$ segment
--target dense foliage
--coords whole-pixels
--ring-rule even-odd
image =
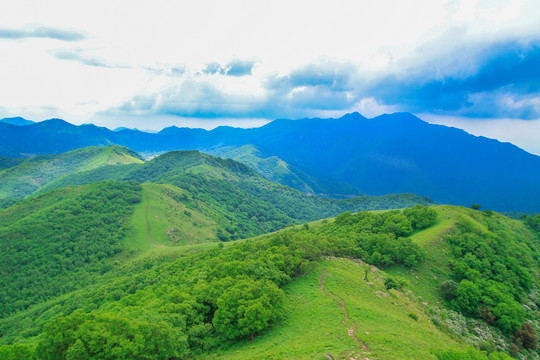
[[[143,164],[104,166],[91,170],[72,174],[58,179],[44,186],[42,190],[90,183],[105,180],[132,180],[140,182],[155,182],[172,184],[188,191],[189,195],[174,200],[185,202],[187,206],[195,207],[217,222],[220,228],[218,235],[220,240],[227,241],[259,235],[280,229],[290,224],[296,224],[333,216],[345,211],[358,211],[408,207],[417,204],[433,204],[430,199],[411,194],[402,194],[379,196],[364,196],[341,200],[309,196],[288,187],[271,183],[246,166],[236,161],[218,158],[195,151],[174,151],[159,156]]]
[[[379,213],[363,212],[352,214],[348,212],[339,215],[334,222],[313,231],[317,236],[334,237],[351,244],[355,251],[346,255],[363,259],[372,264],[383,266],[387,266],[395,264],[403,264],[409,266],[414,266],[424,258],[423,250],[408,237],[413,231],[412,220],[417,227],[420,222],[424,227],[431,225],[436,217],[436,212],[428,207],[418,205],[413,208],[403,211],[396,210]]]
[[[91,281],[92,277],[107,269],[107,259],[122,251],[119,240],[125,235],[128,218],[132,211],[133,204],[140,201],[140,185],[129,182],[106,182],[47,194],[39,198],[31,199],[7,209],[0,211],[0,237],[1,241],[0,262],[0,317],[22,310],[33,304],[70,291]]]
[[[451,246],[452,257],[451,268],[454,280],[445,281],[441,285],[441,293],[449,302],[451,306],[466,315],[480,318],[502,330],[506,335],[518,334],[528,316],[525,309],[521,304],[529,301],[527,296],[536,285],[531,271],[538,268],[538,243],[535,239],[507,228],[501,216],[491,212],[475,212],[473,218],[462,218],[447,239]],[[520,343],[522,347],[532,346],[528,341]],[[538,302],[532,306],[538,306]]]
[[[0,156],[0,171],[1,171],[6,169],[17,165],[25,159],[21,158],[13,158],[5,156]]]
[[[159,264],[150,259],[139,265],[132,275],[115,277],[114,284],[106,284],[86,290],[82,296],[64,300],[62,310],[53,308],[48,311],[57,311],[57,316],[44,327],[34,355],[37,359],[75,358],[80,359],[109,359],[123,357],[134,359],[168,359],[195,355],[240,339],[251,338],[281,318],[283,314],[284,293],[282,287],[294,277],[307,272],[312,261],[317,261],[326,256],[372,256],[377,251],[383,258],[402,263],[411,255],[415,255],[415,263],[423,257],[419,247],[398,236],[394,222],[396,218],[403,222],[410,221],[399,211],[378,214],[362,213],[357,215],[343,214],[334,222],[311,229],[306,226],[290,229],[256,240],[250,240],[225,248],[219,246],[199,254],[189,255]],[[388,246],[374,247],[368,238],[383,234],[388,240]],[[19,345],[0,348],[6,354],[10,351],[22,351]],[[380,222],[381,226],[370,231],[372,222]],[[398,256],[395,245],[404,253]],[[360,236],[355,235],[362,228]],[[395,239],[402,240],[394,244]]]

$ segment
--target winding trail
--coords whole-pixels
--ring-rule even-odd
[[[147,194],[146,197],[146,208],[145,217],[147,225],[147,233],[150,241],[154,247],[159,248],[165,248],[165,246],[157,244],[154,242],[151,234],[150,228],[150,224],[148,219],[149,205],[149,198]]]
[[[328,271],[323,269],[325,273],[321,274],[321,278],[320,290],[327,295],[329,295],[334,298],[338,300],[341,304],[341,309],[344,315],[345,319],[352,323],[353,327],[348,329],[348,336],[352,337],[361,347],[364,350],[369,352],[371,350],[365,344],[356,337],[355,332],[358,331],[358,326],[348,315],[346,311],[346,305],[345,301],[336,295],[324,289],[324,275],[328,273]],[[344,321],[342,321],[340,325],[344,326]]]

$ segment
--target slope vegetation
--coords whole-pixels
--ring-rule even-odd
[[[273,182],[288,186],[305,193],[331,197],[349,197],[363,195],[361,191],[347,183],[341,183],[328,181],[310,176],[276,156],[270,156],[266,154],[253,144],[239,146],[227,146],[215,149],[201,150],[212,155],[224,158],[229,158],[245,164],[254,169],[264,177]]]
[[[507,240],[504,250],[518,267],[507,266],[506,278],[521,277],[520,267],[529,266],[531,287],[513,300],[533,308],[526,298],[538,281],[537,236],[521,223],[494,213],[483,213],[456,207],[438,207],[434,209],[419,206],[401,211],[345,213],[335,218],[308,224],[254,239],[221,245],[156,248],[147,255],[113,268],[94,284],[46,304],[40,304],[0,321],[4,343],[19,343],[0,347],[0,353],[7,357],[17,353],[42,359],[63,357],[102,359],[124,357],[136,359],[155,358],[247,359],[256,358],[279,359],[308,358],[364,359],[443,359],[460,358],[487,359],[485,354],[468,348],[472,346],[489,348],[491,359],[506,359],[494,351],[518,351],[531,358],[537,355],[525,330],[505,331],[496,319],[488,325],[478,313],[467,312],[456,296],[456,307],[440,290],[440,285],[452,277],[458,283],[457,294],[464,283],[455,272],[457,255],[443,252],[456,246],[454,236],[462,236],[460,230],[465,222],[474,222],[483,232],[466,232],[476,237],[486,253],[496,254],[500,245],[495,239],[500,236]],[[490,286],[507,286],[504,281],[490,278],[489,273],[481,273],[476,281],[488,281]],[[163,191],[169,186],[148,185],[144,192]],[[520,321],[536,321],[534,310],[524,314]],[[483,297],[489,296],[489,287],[482,287]],[[459,334],[452,328],[460,324],[464,325]],[[441,253],[448,259],[441,262]],[[482,234],[492,234],[489,240]]]
[[[0,172],[0,198],[5,199],[21,199],[35,192],[39,192],[42,187],[51,182],[66,175],[89,170],[108,165],[113,165],[139,163],[143,162],[142,158],[136,153],[126,148],[118,146],[110,146],[106,147],[91,147],[74,150],[62,154],[37,156],[23,161]]]

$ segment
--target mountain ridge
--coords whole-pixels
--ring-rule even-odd
[[[540,200],[536,200],[528,195],[540,192],[540,156],[531,154],[512,144],[469,134],[462,129],[430,124],[409,113],[387,114],[368,119],[356,112],[336,119],[304,119],[294,120],[278,119],[258,128],[245,129],[222,126],[211,130],[171,127],[166,128],[155,134],[134,130],[115,131],[97,127],[79,127],[56,121],[50,124],[51,120],[23,127],[0,124],[0,155],[13,157],[44,152],[58,152],[83,146],[117,144],[131,148],[144,154],[158,154],[165,151],[180,150],[210,151],[225,147],[252,144],[269,156],[275,156],[313,178],[347,183],[365,193],[374,195],[409,192],[431,197],[437,202],[461,205],[477,203],[494,210],[534,212],[540,210]]]

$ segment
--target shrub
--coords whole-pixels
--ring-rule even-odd
[[[458,288],[458,283],[452,280],[449,280],[442,282],[439,289],[442,295],[446,300],[450,301],[454,299],[455,299],[457,290]]]
[[[403,288],[407,286],[408,285],[408,281],[407,280],[403,278],[398,276],[393,277],[389,276],[391,277],[386,278],[384,282],[385,286],[388,290],[393,288],[398,290]]]
[[[516,331],[514,340],[517,345],[523,348],[528,349],[534,349],[538,348],[536,343],[537,339],[533,327],[528,323],[523,323],[522,328]]]

